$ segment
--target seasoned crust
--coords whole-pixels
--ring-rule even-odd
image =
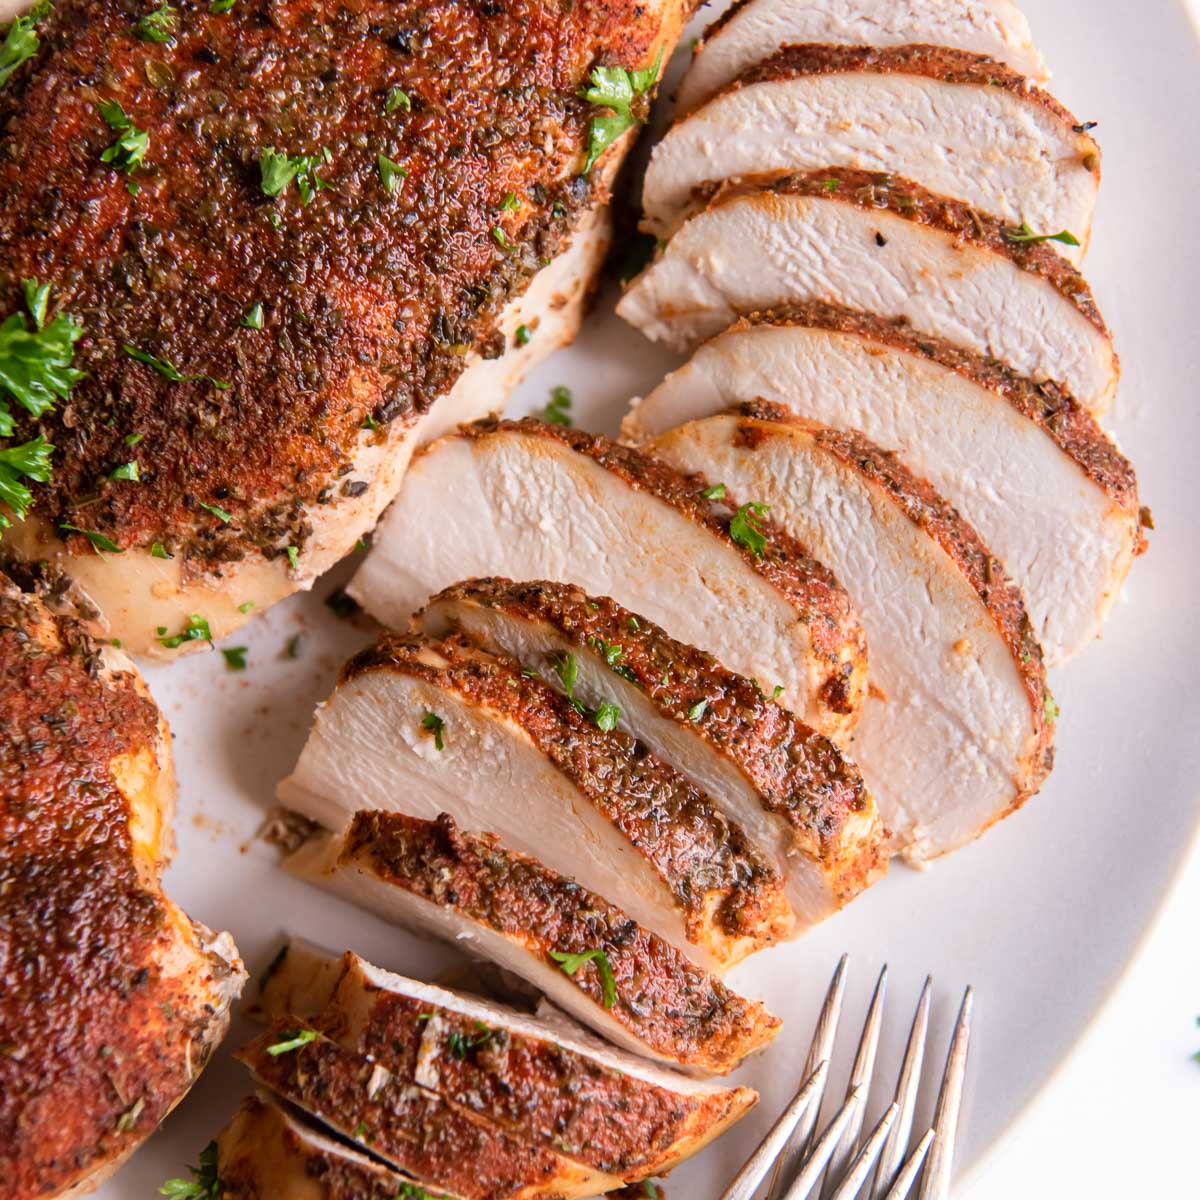
[[[1014,241],[1004,235],[1012,226],[963,202],[930,192],[912,181],[890,174],[831,166],[815,171],[767,176],[745,176],[733,181],[701,185],[697,192],[712,209],[737,198],[759,194],[797,195],[844,203],[869,211],[887,211],[894,216],[947,233],[959,240],[1006,257],[1022,270],[1041,277],[1067,300],[1111,344],[1111,336],[1087,282],[1065,258],[1043,243]],[[1113,370],[1118,370],[1117,354],[1113,349]]]
[[[1041,647],[1034,634],[1020,591],[974,530],[928,482],[910,472],[893,452],[885,451],[855,431],[835,429],[806,422],[778,406],[762,401],[742,404],[732,410],[740,417],[737,434],[742,444],[752,446],[765,435],[758,423],[767,422],[803,428],[816,444],[840,460],[874,486],[881,487],[913,523],[937,542],[978,596],[1009,649],[1030,702],[1034,742],[1025,764],[1025,777],[1016,781],[1018,791],[1008,811],[1014,811],[1038,788],[1053,767],[1054,728],[1046,713],[1053,703],[1046,681]]]
[[[602,732],[559,693],[539,679],[524,674],[514,660],[480,652],[466,640],[453,637],[434,643],[420,636],[388,636],[351,659],[342,670],[342,684],[373,671],[401,671],[491,710],[516,723],[544,754],[633,845],[663,881],[681,910],[690,940],[713,945],[713,952],[731,962],[791,931],[791,915],[778,874],[747,841],[743,833],[716,810],[705,795],[667,765],[649,755],[628,735]],[[445,665],[431,665],[431,650]]]
[[[36,489],[35,512],[55,528],[64,522],[104,533],[124,548],[160,542],[202,570],[258,552],[272,558],[309,537],[305,506],[336,503],[365,432],[365,417],[384,423],[423,411],[458,378],[470,347],[493,356],[493,320],[503,305],[562,244],[582,208],[602,198],[604,173],[578,174],[593,108],[578,92],[594,63],[643,66],[682,13],[664,5],[655,18],[633,0],[595,0],[564,11],[555,0],[520,0],[484,8],[457,0],[358,0],[335,7],[312,0],[244,0],[220,15],[198,0],[178,4],[175,37],[163,44],[139,41],[125,8],[92,0],[62,0],[38,25],[42,50],[0,90],[0,316],[18,310],[25,276],[51,283],[54,306],[79,316],[86,330],[75,359],[87,376],[40,426],[57,449],[54,477]],[[317,173],[331,185],[302,207],[294,184],[276,201],[261,193],[258,157],[267,146],[292,155],[331,152]],[[134,197],[100,155],[115,137],[97,111],[102,100],[115,100],[151,138]],[[121,350],[123,342],[232,386],[170,381]],[[395,193],[383,189],[376,163],[380,153],[409,172]],[[110,472],[132,458],[141,464],[141,483],[112,482]],[[255,302],[265,305],[265,329],[242,329],[240,319]],[[412,108],[384,112],[390,86],[403,86]],[[215,505],[233,514],[229,525],[200,504]],[[509,191],[518,196],[518,212],[501,208]],[[93,553],[77,534],[71,551]]]
[[[0,1168],[13,1200],[56,1192],[101,1171],[136,1148],[187,1091],[225,1029],[222,994],[237,989],[241,974],[231,945],[193,924],[157,890],[170,839],[167,823],[173,790],[169,753],[158,711],[135,672],[107,664],[104,651],[70,619],[56,616],[6,581],[0,586],[0,978]]]
[[[869,794],[858,770],[829,741],[766,696],[754,682],[726,670],[712,655],[672,638],[657,625],[630,612],[608,597],[592,597],[574,585],[547,582],[521,583],[486,577],[451,586],[432,598],[429,605],[458,600],[512,613],[521,619],[547,622],[577,644],[619,649],[619,673],[645,693],[656,707],[701,736],[749,777],[766,807],[790,823],[802,847],[834,869],[847,850],[843,837],[848,820],[870,809]],[[848,900],[862,881],[857,865],[853,881],[847,878],[838,890],[840,899]],[[691,715],[702,702],[700,717]]]
[[[825,678],[816,690],[816,699],[832,714],[848,718],[860,712],[866,691],[866,640],[848,594],[830,571],[793,538],[772,524],[768,516],[760,519],[768,535],[761,558],[732,539],[730,528],[735,511],[721,502],[701,495],[710,482],[698,476],[686,476],[648,455],[599,434],[543,422],[533,418],[511,421],[490,418],[460,427],[459,433],[470,438],[483,438],[501,431],[552,439],[585,456],[636,489],[650,494],[716,535],[741,556],[743,560],[786,597],[807,629],[813,650],[825,664]]]
[[[889,318],[821,301],[811,301],[746,315],[731,326],[731,331],[759,326],[799,325],[852,334],[936,363],[1002,397],[1016,412],[1040,427],[1117,506],[1131,514],[1139,513],[1138,487],[1134,468],[1096,421],[1061,385],[1049,380],[1040,382],[1021,375],[1002,360],[972,352],[945,339],[914,330],[903,318]]]
[[[724,1074],[775,1036],[781,1023],[756,1003],[742,999],[663,940],[639,926],[617,907],[529,858],[503,849],[493,837],[464,834],[445,813],[433,823],[395,813],[358,812],[350,824],[340,862],[344,866],[360,863],[382,879],[438,905],[455,910],[519,943],[555,971],[551,950],[578,954],[602,948],[612,968],[616,995],[608,1014],[653,1050],[684,1065]],[[603,1004],[602,979],[594,963],[587,963],[567,978],[597,1005]]]

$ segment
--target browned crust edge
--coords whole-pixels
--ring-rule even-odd
[[[351,820],[339,864],[368,870],[384,881],[495,930],[551,969],[558,969],[550,951],[573,953],[602,949],[612,969],[616,995],[609,1016],[655,1053],[689,1067],[724,1075],[773,1038],[782,1023],[759,1004],[737,996],[712,975],[688,961],[678,950],[637,924],[620,909],[532,859],[503,849],[494,837],[465,834],[445,813],[433,823],[395,813],[360,812]],[[594,960],[567,977],[592,1004],[603,1006],[603,985]]]
[[[698,475],[684,475],[656,459],[601,435],[528,418],[517,421],[488,418],[459,428],[460,435],[477,440],[503,433],[538,437],[558,443],[592,460],[634,489],[651,495],[716,536],[786,598],[808,630],[813,651],[825,664],[825,678],[814,690],[814,702],[831,713],[830,728],[848,726],[861,710],[866,690],[866,639],[848,594],[831,572],[794,539],[765,517],[759,519],[769,535],[761,558],[734,540],[729,529],[736,510],[721,502],[701,495],[710,482]]]
[[[522,727],[550,762],[639,852],[670,893],[685,923],[690,942],[708,947],[715,956],[731,965],[747,953],[789,934],[794,920],[779,875],[749,843],[741,830],[723,817],[704,794],[668,765],[643,752],[632,737],[600,730],[560,693],[537,678],[523,674],[520,664],[505,656],[485,654],[461,637],[436,641],[413,635],[386,637],[351,660],[343,670],[343,683],[373,671],[399,671],[456,694],[470,704],[485,706]],[[430,666],[419,657],[429,649],[448,660],[444,668]]]
[[[967,521],[925,480],[910,472],[893,452],[883,450],[856,431],[837,430],[803,421],[781,407],[764,402],[750,402],[733,409],[738,420],[738,436],[751,445],[762,435],[757,425],[770,422],[804,430],[816,444],[874,485],[881,488],[913,524],[933,539],[950,559],[989,613],[1011,654],[1030,702],[1034,742],[1026,760],[1026,778],[1018,780],[1018,791],[1007,811],[1012,812],[1038,789],[1053,766],[1054,727],[1049,715],[1053,702],[1046,680],[1042,653],[1019,590]]]

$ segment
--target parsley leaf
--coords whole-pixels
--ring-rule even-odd
[[[264,329],[264,308],[261,302],[255,302],[240,319],[240,325],[245,328],[256,330]]]
[[[384,112],[390,114],[400,109],[411,111],[411,100],[404,90],[397,86],[393,86],[388,91],[384,105]]]
[[[125,481],[140,482],[140,473],[138,461],[130,461],[115,468],[109,475],[109,479],[115,481]]]
[[[621,67],[595,67],[591,75],[591,86],[582,91],[581,95],[593,105],[611,110],[612,115],[592,117],[589,130],[588,151],[582,174],[587,175],[600,156],[627,130],[645,118],[633,115],[632,107],[634,100],[648,91],[656,80],[662,63],[665,47],[660,47],[653,65],[647,69],[631,71]]]
[[[477,1031],[475,1035],[467,1035],[457,1032],[453,1032],[448,1036],[447,1043],[451,1056],[457,1060],[462,1060],[473,1050],[483,1046],[493,1037],[493,1032],[483,1022],[475,1021],[475,1027]]]
[[[331,162],[331,156],[326,148],[319,154],[292,156],[277,153],[272,145],[261,152],[259,161],[262,192],[268,196],[279,196],[294,180],[299,190],[302,204],[306,205],[311,201],[314,191],[333,186],[315,174],[322,162]]]
[[[522,324],[517,327],[514,337],[515,344],[520,347],[527,345],[531,339],[531,332],[527,324]]]
[[[505,196],[499,206],[501,210],[513,212],[519,211],[520,205],[515,193],[510,191]]]
[[[134,26],[134,34],[139,40],[156,43],[167,43],[173,40],[177,19],[174,8],[164,0],[158,9],[141,17]]]
[[[222,648],[221,652],[223,656],[228,670],[233,671],[242,671],[246,669],[246,655],[249,649],[243,645],[235,647]]]
[[[198,502],[200,507],[215,516],[224,524],[229,524],[232,520],[232,514],[218,505],[202,502]]]
[[[174,1200],[218,1200],[220,1193],[220,1183],[218,1175],[218,1152],[216,1142],[212,1140],[200,1154],[198,1167],[188,1167],[192,1179],[175,1178],[168,1180],[159,1188],[159,1194]]]
[[[708,487],[702,490],[701,494],[703,498],[713,500],[724,500],[726,497],[726,487],[724,483],[719,482]]]
[[[90,531],[71,524],[63,523],[58,526],[62,530],[80,534],[86,538],[98,553],[123,553],[122,549],[113,541],[105,535],[96,531]]]
[[[0,86],[4,85],[17,68],[36,54],[40,41],[35,29],[37,23],[51,12],[53,7],[49,0],[40,0],[28,13],[16,17],[9,26],[4,40],[0,47]]]
[[[183,375],[170,361],[155,356],[128,343],[122,343],[123,351],[136,360],[152,367],[160,374],[173,382],[207,382],[221,390],[229,390],[231,383],[202,374]]]
[[[750,550],[756,557],[761,558],[766,547],[767,539],[760,526],[754,519],[763,516],[771,506],[760,502],[750,502],[739,507],[731,520],[729,529],[730,535],[736,543]]]
[[[1044,709],[1045,719],[1052,723],[1056,722],[1061,714],[1061,711],[1057,703],[1048,691],[1044,697]]]
[[[54,447],[40,435],[27,442],[0,450],[0,501],[10,509],[18,520],[23,520],[32,501],[32,492],[22,480],[26,479],[36,482],[47,482],[51,475],[50,455]],[[0,512],[0,529],[7,528],[12,524],[7,514]]]
[[[173,558],[173,555],[169,554],[162,543],[157,541],[152,544],[150,552],[152,557],[159,559],[167,560]]]
[[[573,654],[566,652],[555,656],[552,662],[552,666],[560,681],[567,697],[577,708],[581,708],[574,696],[574,689],[578,676],[578,663]]]
[[[100,158],[118,172],[130,173],[142,164],[149,145],[149,133],[137,128],[125,112],[121,104],[115,100],[102,100],[99,105],[99,111],[106,124],[119,135],[116,141],[101,153]]]
[[[694,723],[700,721],[707,709],[709,703],[707,698],[703,698],[691,706],[688,711],[688,717],[690,721]]]
[[[175,635],[167,636],[167,627],[161,625],[157,629],[157,639],[161,645],[169,649],[177,648],[187,642],[198,640],[212,641],[212,637],[207,619],[198,614],[190,614],[182,632]]]
[[[285,552],[289,565],[292,570],[298,569],[299,557],[299,548],[293,545],[289,545],[285,547]]]
[[[1017,228],[1005,228],[1004,237],[1008,240],[1016,243],[1033,244],[1040,243],[1050,240],[1077,247],[1081,244],[1074,235],[1065,229],[1057,233],[1037,234],[1023,221]]]
[[[36,327],[30,330],[23,314],[14,313],[0,325],[0,436],[11,436],[13,429],[11,412],[4,393],[13,398],[33,417],[40,417],[54,406],[55,401],[67,399],[70,389],[83,377],[83,373],[72,366],[76,343],[82,334],[82,325],[72,316],[60,313],[50,324],[45,325],[45,304],[35,281],[24,281],[27,300],[32,300],[32,314]]]
[[[44,325],[48,306],[50,289],[48,284],[41,284],[35,279],[22,279],[22,288],[28,310],[34,321],[36,329],[40,330]]]
[[[380,153],[377,157],[378,170],[381,182],[386,191],[390,193],[395,193],[408,173],[406,169],[384,155]]]
[[[444,733],[445,725],[443,719],[431,711],[425,711],[420,723],[422,729],[432,733],[436,750],[440,752],[444,750]]]
[[[505,232],[500,226],[493,226],[491,233],[493,238],[503,251],[507,252],[511,252],[515,250],[515,245],[510,241]]]
[[[221,15],[230,12],[236,4],[237,0],[211,0],[209,7],[209,12],[215,15]]]
[[[603,1007],[612,1009],[616,998],[616,989],[615,980],[610,962],[604,951],[599,948],[577,954],[555,951],[550,951],[550,957],[559,965],[561,970],[572,978],[580,968],[589,961],[595,961],[601,979]]]
[[[620,718],[620,709],[616,704],[605,701],[599,705],[594,714],[594,721],[598,728],[605,732],[609,732],[615,728]]]
[[[573,424],[569,414],[573,401],[573,397],[569,388],[561,385],[552,388],[550,401],[545,407],[542,414],[542,419],[548,423],[569,427]]]
[[[298,1049],[316,1040],[319,1035],[317,1031],[310,1029],[299,1029],[284,1032],[281,1036],[282,1040],[274,1043],[266,1048],[266,1053],[273,1057]]]

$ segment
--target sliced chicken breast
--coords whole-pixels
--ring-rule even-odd
[[[783,46],[811,43],[887,46],[918,44],[951,47],[990,57],[1041,83],[1049,77],[1046,67],[1032,40],[1026,17],[1011,0],[899,0],[810,0],[802,5],[790,0],[739,0],[709,26],[695,48],[695,56],[677,90],[677,112],[689,112],[754,65],[771,57]]]
[[[383,623],[400,629],[432,593],[465,578],[490,575],[575,583],[594,595],[605,595],[666,628],[674,637],[708,651],[733,670],[757,680],[768,693],[782,685],[781,701],[817,730],[839,740],[853,727],[865,684],[865,644],[848,597],[831,573],[790,537],[772,536],[764,552],[743,514],[702,493],[705,485],[600,436],[526,419],[519,422],[480,422],[432,445],[415,460],[398,499],[377,532],[371,552],[350,586],[351,594]]]
[[[1086,283],[1063,258],[1041,243],[1017,241],[1007,224],[899,178],[839,168],[720,188],[706,209],[683,224],[654,263],[632,283],[618,306],[618,313],[653,339],[685,351],[731,324],[737,316],[792,304],[822,301],[906,321],[916,333],[940,336],[975,353],[997,358],[1036,382],[1054,381],[1094,414],[1105,411],[1115,393],[1119,368],[1111,337]]]
[[[695,1074],[728,1074],[748,1055],[765,1048],[781,1024],[757,1003],[740,997],[607,900],[528,856],[505,849],[495,837],[466,834],[445,814],[432,823],[396,813],[363,812],[356,815],[343,839],[321,834],[288,859],[289,870],[379,914],[489,960],[529,982],[561,1008],[627,1050]]]
[[[294,773],[278,787],[283,803],[336,831],[361,807],[395,810],[430,819],[446,811],[470,831],[498,833],[516,850],[545,858],[547,865],[622,904],[634,918],[711,968],[721,969],[790,932],[794,921],[778,874],[698,789],[627,736],[599,729],[603,714],[586,715],[512,659],[486,654],[460,638],[437,642],[412,637],[387,639],[350,661],[333,696],[322,706]]]
[[[488,648],[510,656],[553,686],[569,679],[573,699],[591,709],[615,702],[617,725],[695,783],[747,837],[785,881],[798,932],[833,913],[883,872],[882,829],[859,772],[831,744],[765,695],[755,683],[725,670],[710,655],[670,638],[662,629],[605,598],[592,597],[573,585],[482,579],[456,585],[435,596],[415,620],[419,628],[436,637],[459,631]]]
[[[313,968],[311,950],[301,944],[296,955],[286,952],[273,974],[263,999],[284,1001],[323,989],[331,966],[341,972],[324,1002],[310,1008],[264,1005],[268,1018],[299,1020],[320,1030],[346,1049],[371,1058],[397,1077],[437,1093],[447,1102],[469,1110],[520,1141],[555,1150],[587,1167],[632,1181],[667,1172],[723,1132],[758,1100],[752,1089],[720,1087],[665,1070],[579,1032],[574,1034],[486,998],[463,994],[380,970],[352,953],[323,959]]]
[[[659,437],[655,449],[682,469],[704,467],[735,494],[763,495],[781,525],[812,541],[853,586],[872,648],[871,696],[852,748],[893,835],[895,849],[920,862],[964,845],[1035,793],[1052,765],[1054,705],[1046,687],[1040,652],[1017,589],[968,524],[926,483],[860,435],[798,420],[776,407],[746,405],[740,412],[691,422]]]
[[[701,205],[700,186],[745,175],[808,171],[837,166],[897,174],[1038,234],[1070,233],[1076,244],[1064,239],[1053,247],[1072,262],[1079,262],[1087,247],[1100,175],[1100,149],[1076,117],[1023,76],[992,59],[943,46],[909,45],[892,47],[792,44],[744,73],[691,114],[676,122],[654,147],[643,186],[644,226],[664,238]]]
[[[216,1140],[216,1170],[222,1200],[398,1200],[423,1200],[414,1189],[413,1180],[392,1170],[318,1128],[293,1109],[286,1109],[266,1091],[246,1099]],[[447,1200],[446,1193],[425,1193],[433,1200]]]
[[[675,426],[760,397],[799,416],[842,429],[855,429],[896,454],[916,474],[927,479],[973,525],[1021,589],[1049,665],[1063,662],[1096,638],[1135,557],[1145,545],[1134,469],[1086,411],[1053,384],[1023,378],[1004,364],[912,330],[903,322],[816,302],[747,318],[700,347],[689,363],[668,377],[630,412],[621,429],[624,436],[639,445]]]
[[[284,1017],[235,1054],[261,1084],[360,1149],[414,1179],[417,1185],[451,1193],[466,1200],[565,1200],[601,1193],[621,1184],[615,1177],[580,1166],[560,1153],[508,1137],[495,1126],[442,1099],[436,1093],[397,1076],[367,1056],[349,1051],[317,1031]]]

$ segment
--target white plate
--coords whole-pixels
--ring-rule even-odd
[[[977,990],[977,1031],[963,1128],[962,1163],[977,1162],[1059,1063],[1109,992],[1164,894],[1198,819],[1200,696],[1195,677],[1200,577],[1200,519],[1190,485],[1200,473],[1200,245],[1195,234],[1200,175],[1194,130],[1200,110],[1195,42],[1177,4],[1030,0],[1028,16],[1054,74],[1056,93],[1082,118],[1099,120],[1105,180],[1088,272],[1122,353],[1125,374],[1114,422],[1160,525],[1102,642],[1051,681],[1062,706],[1056,771],[1041,795],[979,842],[921,875],[898,866],[887,880],[802,942],[764,954],[736,971],[734,984],[785,1018],[786,1029],[769,1053],[741,1073],[763,1093],[763,1105],[731,1135],[676,1174],[668,1192],[692,1200],[715,1198],[795,1084],[820,994],[839,953],[852,952],[848,1017],[858,1021],[879,964],[890,962],[893,1010],[882,1053],[885,1076],[895,1069],[905,1020],[926,971],[936,982],[932,1054],[940,1059],[957,996],[969,981]],[[272,849],[253,840],[279,777],[291,767],[304,738],[313,706],[330,688],[340,663],[367,635],[335,619],[321,601],[348,573],[345,566],[308,595],[282,604],[232,641],[249,647],[247,672],[232,675],[216,653],[147,675],[173,725],[180,784],[179,855],[166,880],[171,894],[200,920],[233,931],[250,967],[261,968],[287,929],[358,951],[389,967],[427,976],[454,960],[451,952],[418,941],[284,876]],[[611,316],[613,296],[606,294],[578,344],[546,365],[521,391],[517,411],[542,404],[553,383],[574,388],[578,423],[612,430],[629,395],[651,387],[672,362]],[[249,1031],[239,1022],[221,1053],[167,1125],[100,1194],[105,1197],[146,1197],[194,1158],[248,1090],[248,1077],[228,1056]],[[286,639],[302,632],[299,661],[280,657]]]

